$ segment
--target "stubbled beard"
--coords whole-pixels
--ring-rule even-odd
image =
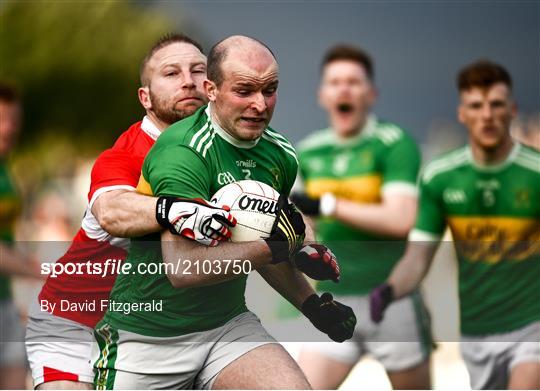
[[[197,107],[191,105],[186,109],[176,109],[175,106],[177,104],[169,104],[164,100],[153,94],[150,89],[150,97],[152,104],[152,111],[154,112],[158,119],[168,124],[172,124],[185,118],[193,114],[203,104],[201,101],[201,105]]]

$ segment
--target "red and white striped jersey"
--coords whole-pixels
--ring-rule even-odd
[[[113,146],[101,153],[94,164],[91,175],[91,183],[88,195],[88,204],[79,230],[75,236],[69,249],[57,262],[65,264],[96,263],[104,263],[109,259],[118,261],[126,258],[129,239],[113,237],[101,227],[91,210],[93,204],[100,195],[109,191],[123,189],[134,191],[138,183],[144,158],[160,134],[160,130],[146,116],[142,121],[135,123],[119,137]],[[81,274],[60,274],[55,277],[49,276],[38,297],[40,301],[44,300],[55,305],[51,313],[57,316],[72,320],[93,327],[101,319],[106,309],[101,306],[102,300],[106,301],[117,277],[109,269],[106,275],[85,273]],[[66,310],[66,303],[72,304]],[[95,303],[90,307],[88,303]],[[85,267],[79,270],[86,271]],[[92,267],[94,271],[98,268]]]

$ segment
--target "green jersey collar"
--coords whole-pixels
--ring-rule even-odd
[[[472,166],[477,170],[483,172],[496,172],[500,171],[505,168],[513,162],[517,156],[521,148],[521,146],[518,142],[514,142],[512,149],[505,160],[497,164],[489,165],[482,164],[474,160],[473,154],[469,145],[466,146],[466,154],[467,158]]]
[[[206,115],[210,118],[211,125],[212,127],[220,137],[229,143],[236,147],[244,149],[249,149],[254,147],[259,143],[260,137],[254,140],[247,141],[243,140],[239,140],[235,138],[220,127],[214,119],[212,115],[212,106],[210,102],[205,111]]]
[[[351,137],[345,138],[336,137],[335,140],[337,145],[343,146],[352,145],[357,143],[366,137],[372,135],[376,132],[377,126],[377,118],[375,114],[370,114],[366,117],[366,121],[364,125],[357,134]],[[333,133],[335,131],[332,129]]]

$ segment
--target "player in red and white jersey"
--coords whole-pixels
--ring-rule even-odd
[[[26,345],[35,388],[40,389],[92,389],[93,378],[92,357],[94,346],[93,327],[101,318],[106,308],[108,297],[117,275],[112,271],[126,256],[130,238],[167,229],[207,245],[214,245],[230,236],[229,226],[235,225],[234,218],[225,210],[211,206],[200,200],[177,199],[170,197],[148,197],[135,192],[144,158],[162,131],[173,123],[190,115],[207,102],[203,87],[206,76],[206,59],[199,44],[184,35],[175,34],[163,37],[150,50],[141,65],[141,86],[138,91],[138,97],[146,112],[146,116],[123,133],[111,148],[103,152],[96,161],[92,170],[88,204],[81,226],[67,252],[56,262],[65,268],[64,272],[57,275],[50,274],[31,310],[27,328]],[[72,274],[73,267],[77,268],[83,274]]]

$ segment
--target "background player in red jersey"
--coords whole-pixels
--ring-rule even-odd
[[[101,263],[104,267],[108,260],[125,260],[129,243],[127,238],[160,231],[165,228],[207,245],[215,245],[229,236],[228,227],[234,225],[234,219],[227,211],[207,205],[204,201],[163,197],[159,199],[142,195],[135,192],[144,158],[162,131],[173,123],[190,115],[207,102],[202,83],[206,78],[206,59],[199,44],[188,37],[181,35],[169,35],[159,40],[150,50],[140,66],[141,86],[138,91],[138,97],[147,115],[121,135],[112,148],[105,151],[98,157],[92,170],[88,206],[80,228],[66,254],[56,262],[62,264]],[[93,380],[91,353],[93,341],[93,328],[105,310],[100,303],[107,300],[116,276],[112,273],[95,275],[88,273],[81,275],[62,274],[54,278],[50,276],[31,309],[26,339],[27,351],[35,387],[39,389],[91,389]]]

